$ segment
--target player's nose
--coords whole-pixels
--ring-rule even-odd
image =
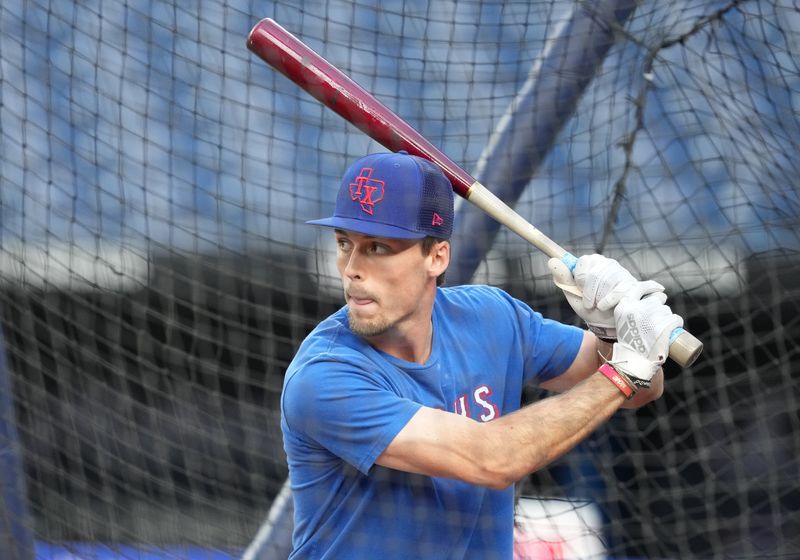
[[[364,261],[358,250],[353,250],[347,255],[343,269],[343,274],[350,279],[357,279],[362,278]]]

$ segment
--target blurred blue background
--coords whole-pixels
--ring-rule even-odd
[[[244,49],[244,37],[258,19],[269,15],[324,54],[421,131],[468,170],[473,170],[494,127],[528,74],[547,37],[554,34],[572,10],[572,3],[408,2],[391,7],[341,1],[288,3],[126,1],[41,3],[9,0],[2,6],[2,229],[2,243],[45,243],[53,239],[92,247],[99,240],[111,240],[155,250],[213,251],[269,243],[309,247],[314,233],[301,222],[321,214],[331,206],[338,177],[348,161],[368,150],[381,150]],[[658,49],[650,85],[644,78],[642,45],[623,41],[611,53],[520,203],[519,211],[563,244],[596,245],[608,214],[612,188],[629,162],[625,202],[614,228],[614,241],[631,244],[736,245],[748,252],[798,246],[797,219],[798,71],[793,51],[800,15],[789,3],[749,4],[724,13],[724,24],[691,34],[690,24],[725,4],[720,2],[644,3],[637,10],[627,31],[653,50],[666,38],[688,34],[682,48]],[[502,250],[528,251],[512,238],[500,236]],[[649,86],[640,118],[632,108],[643,87]],[[637,135],[628,155],[620,144],[633,132]]]

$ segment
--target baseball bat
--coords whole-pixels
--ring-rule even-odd
[[[561,259],[570,269],[574,269],[577,259],[522,217],[447,156],[420,133],[345,74],[269,17],[258,22],[248,35],[247,48],[295,83],[323,104],[337,113],[373,139],[392,151],[405,150],[410,154],[425,158],[439,166],[450,181],[455,192],[513,231],[548,256]],[[703,348],[702,342],[680,327],[671,334],[669,357],[682,366],[689,366],[697,359]],[[581,293],[571,288],[567,290],[580,297]]]

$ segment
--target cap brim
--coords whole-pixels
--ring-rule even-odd
[[[351,218],[335,217],[307,221],[306,224],[335,228],[371,236],[404,239],[423,239],[427,234],[423,232],[417,232],[394,226]]]

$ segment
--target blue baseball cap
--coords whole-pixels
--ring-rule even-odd
[[[454,196],[450,182],[438,166],[425,159],[401,151],[396,153],[379,153],[367,155],[353,163],[343,176],[338,193],[333,217],[305,222],[309,224],[331,227],[379,237],[410,239],[419,239],[429,236],[448,240],[452,233],[454,213]]]

